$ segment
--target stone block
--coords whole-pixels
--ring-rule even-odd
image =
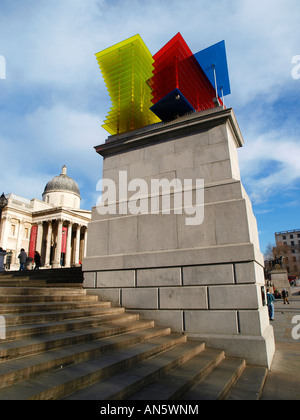
[[[220,310],[229,309],[235,310],[242,309],[249,309],[254,310],[258,309],[261,305],[261,295],[259,300],[259,298],[256,285],[235,285],[231,286],[210,286],[208,291],[209,295],[209,299],[210,309],[222,309]]]
[[[225,143],[221,143],[216,145],[211,145],[200,148],[193,151],[193,166],[196,167],[222,161],[229,160],[230,157],[228,145]]]
[[[132,150],[123,152],[118,154],[118,168],[130,165],[134,163],[140,162],[143,161],[144,157],[144,153],[143,149],[135,149],[137,150]]]
[[[135,270],[118,270],[114,271],[105,271],[97,273],[97,288],[111,288],[118,287],[116,288],[129,287],[135,287]]]
[[[242,199],[228,202],[218,203],[214,205],[215,217],[215,227],[217,244],[221,245],[225,244],[244,243],[249,242],[249,229],[247,221],[247,215],[245,201]]]
[[[138,224],[138,252],[155,251],[167,249],[177,249],[177,238],[176,215],[172,214],[162,215],[150,214],[148,215],[142,215],[138,216],[137,220]]]
[[[183,311],[175,310],[147,310],[139,309],[138,313],[141,315],[141,318],[154,320],[156,326],[166,327],[170,327],[174,331],[179,332],[183,332]],[[130,310],[126,311],[130,313]]]
[[[194,155],[193,150],[184,150],[182,151],[174,154],[166,155],[162,156],[159,160],[159,172],[161,173],[168,172],[180,169],[186,168],[190,168],[194,166]]]
[[[167,287],[160,289],[160,309],[208,309],[207,298],[207,287]]]
[[[221,264],[219,265],[193,266],[194,267],[183,267],[183,285],[201,285],[234,284],[234,273],[232,264]]]
[[[158,309],[158,288],[129,288],[122,290],[122,306],[129,309]]]
[[[155,159],[161,158],[161,156],[165,155],[169,155],[175,152],[174,143],[174,141],[168,141],[166,142],[161,142],[151,145],[144,149],[144,160]]]
[[[262,266],[253,261],[254,262],[236,263],[235,266],[236,280],[237,284],[248,283],[255,283],[259,284],[264,285],[265,281],[264,276],[264,270]]]
[[[112,219],[108,221],[109,225],[108,232],[108,242],[109,254],[121,254],[133,252],[137,252],[137,241],[138,237],[137,230],[137,218],[131,215]]]
[[[257,336],[263,334],[265,330],[269,327],[270,321],[269,323],[268,308],[265,306],[256,311],[238,311],[240,331],[242,335]]]
[[[99,289],[93,289],[93,291],[91,294],[95,295],[95,294],[99,296],[100,300],[104,301],[108,301],[112,303],[113,305],[120,306],[121,298],[121,289],[113,288],[115,289],[106,289],[103,288]],[[91,292],[88,289],[87,293]]]
[[[157,287],[161,286],[165,287],[166,286],[181,286],[181,269],[176,267],[174,268],[154,269],[137,270],[137,287],[153,287],[153,286]]]
[[[108,220],[100,221],[94,220],[88,224],[88,234],[87,251],[87,255],[95,257],[102,255],[108,255],[108,245],[109,241],[108,236],[109,235],[108,230]]]
[[[183,150],[194,149],[192,150],[199,149],[200,149],[205,146],[209,145],[209,134],[208,130],[203,130],[205,131],[200,131],[191,136],[186,136],[182,138],[177,138],[174,143],[175,145],[175,152],[179,152]]]
[[[185,332],[195,334],[238,334],[237,315],[235,311],[184,311],[185,323]]]
[[[83,287],[86,288],[95,288],[96,286],[96,273],[94,272],[84,272],[84,278]]]

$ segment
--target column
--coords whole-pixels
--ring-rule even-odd
[[[48,227],[46,245],[46,251],[45,266],[49,268],[50,266],[51,245],[52,235],[52,221],[49,221],[48,223]]]
[[[65,261],[65,267],[70,267],[71,265],[71,248],[72,232],[73,222],[69,222],[67,236],[66,250]]]
[[[43,223],[44,222],[40,221],[38,223],[37,221],[38,227],[37,236],[36,247],[36,251],[41,255],[42,246],[43,230]]]
[[[53,268],[59,268],[61,267],[60,263],[61,255],[62,239],[62,235],[63,219],[58,219],[58,225],[56,243],[55,256],[52,266],[53,264]]]
[[[86,257],[87,249],[87,227],[85,227],[84,238],[84,258]]]
[[[19,222],[19,227],[17,241],[17,253],[19,253],[21,248],[22,248],[23,232],[24,221],[21,219]],[[27,248],[25,251],[28,252]]]
[[[11,217],[7,216],[2,216],[1,221],[1,237],[0,246],[4,249],[2,250],[6,250],[8,234],[10,226]]]
[[[77,226],[76,233],[76,237],[75,254],[75,266],[80,266],[79,262],[80,250],[80,237],[81,225],[78,224]]]

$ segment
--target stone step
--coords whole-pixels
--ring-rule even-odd
[[[11,340],[15,340],[45,334],[53,334],[68,331],[74,331],[87,328],[97,327],[105,323],[111,323],[109,324],[130,322],[139,320],[139,314],[127,314],[123,312],[117,314],[86,318],[82,318],[46,323],[27,324],[16,326],[10,326],[6,328],[6,340],[0,341],[2,343]]]
[[[167,375],[145,387],[140,391],[130,396],[129,400],[176,400],[181,399],[183,395],[211,372],[225,357],[225,351],[209,349],[204,349],[201,353],[182,365],[173,368]]]
[[[229,358],[226,358],[206,377],[202,380],[191,390],[182,396],[181,400],[192,400],[196,401],[203,400],[220,400],[224,399],[229,390],[235,383],[243,372],[246,363],[245,360]]]
[[[167,350],[186,342],[187,340],[185,336],[181,334],[171,334],[169,335],[147,340],[139,344],[126,344],[126,348],[121,350],[113,350],[114,341],[118,342],[126,339],[126,335],[122,335],[108,339],[85,344],[89,346],[95,346],[99,343],[98,352],[101,345],[106,347],[105,354],[101,354],[101,357],[96,357],[94,352],[94,358],[89,355],[89,360],[74,364],[74,346],[60,350],[64,355],[64,360],[61,369],[39,375],[14,385],[8,386],[9,384],[21,379],[10,373],[12,372],[1,375],[0,382],[4,389],[0,390],[0,400],[36,400],[59,399],[64,397],[76,391],[81,388],[86,387],[100,380],[115,374],[123,369],[130,369],[145,360]],[[44,362],[40,361],[40,374],[42,370],[41,366],[44,363],[44,371],[55,368],[53,366],[49,367],[49,355],[53,352],[47,352],[46,359],[44,354],[34,356],[32,362],[44,357]],[[68,359],[66,354],[69,349],[69,356],[73,361],[71,366],[62,367],[64,363],[68,363]],[[13,367],[16,367],[17,360],[24,365],[24,360],[29,358],[21,358],[14,361]],[[11,361],[1,363],[1,368],[5,367]],[[58,358],[56,358],[56,367],[59,368],[57,362]],[[23,365],[23,372],[27,370]],[[32,376],[35,369],[32,369],[31,374]],[[137,333],[133,334],[135,340]]]
[[[95,316],[113,314],[120,314],[125,312],[125,308],[119,308],[110,307],[106,308],[98,308],[70,310],[62,311],[44,312],[24,314],[10,314],[5,316],[6,326],[30,324],[31,323],[52,322],[66,320],[66,319],[81,318],[91,317]]]
[[[50,335],[41,335],[37,337],[0,343],[0,362],[3,361],[51,350],[91,341],[93,341],[112,336],[138,330],[152,328],[154,327],[154,321],[135,321],[119,324],[104,324],[100,327],[96,327],[74,331],[69,331]]]
[[[68,400],[117,400],[121,399],[134,400],[167,400],[176,395],[180,397],[183,392],[191,387],[195,382],[204,375],[208,374],[224,357],[224,351],[206,350],[204,343],[194,342],[188,341],[188,342],[142,363],[132,369],[128,370],[96,383],[89,387],[80,390],[64,398]]]
[[[1,363],[0,389],[13,386],[23,381],[32,380],[35,376],[62,369],[91,360],[104,357],[107,353],[125,350],[129,347],[145,342],[154,338],[166,336],[170,334],[169,329],[147,328],[149,329],[134,331],[107,338],[79,344],[59,349],[52,350],[45,353],[38,354],[33,356],[28,356],[13,360],[6,361]]]
[[[20,287],[28,287],[32,288],[36,287],[43,288],[59,288],[63,289],[68,287],[72,287],[75,291],[75,289],[82,290],[82,283],[74,283],[70,282],[66,283],[63,283],[58,280],[59,281],[51,281],[51,282],[31,280],[25,281],[17,281],[14,280],[10,281],[0,281],[0,287],[6,288],[15,287],[15,288]]]
[[[267,368],[260,367],[246,366],[240,377],[226,395],[225,400],[249,400],[247,401],[259,400],[261,397],[268,372]]]
[[[0,296],[0,305],[6,304],[19,303],[26,303],[30,302],[32,303],[65,302],[75,302],[79,301],[84,302],[96,302],[100,299],[95,295],[83,295],[81,294],[77,295],[71,294],[73,295],[50,295],[46,296],[42,295],[19,295],[15,294],[17,295],[12,295]]]
[[[55,302],[33,303],[5,304],[0,304],[0,314],[4,315],[11,314],[18,314],[33,313],[42,312],[63,311],[74,310],[88,308],[104,308],[111,307],[111,302],[98,301],[92,302],[81,302],[83,301],[74,302]]]
[[[0,296],[9,295],[26,295],[24,296],[31,295],[44,295],[49,296],[58,295],[62,296],[73,295],[83,295],[83,296],[87,294],[85,289],[75,289],[71,287],[59,287],[55,288],[37,287],[4,287],[0,286]]]

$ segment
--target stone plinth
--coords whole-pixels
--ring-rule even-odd
[[[110,137],[106,143],[95,149],[104,157],[103,178],[113,180],[118,190],[125,178],[132,191],[110,206],[116,205],[116,214],[99,214],[96,207],[92,210],[92,220],[88,227],[87,257],[83,261],[84,287],[97,290],[102,297],[133,311],[137,311],[146,317],[157,320],[157,324],[171,326],[176,332],[183,332],[194,339],[205,341],[208,346],[226,350],[227,355],[246,358],[250,364],[270,367],[275,349],[273,329],[269,322],[267,307],[263,306],[261,289],[264,285],[264,260],[259,248],[258,232],[250,201],[241,183],[237,151],[244,143],[232,110],[220,108],[183,117],[166,124],[162,123],[124,134]],[[153,193],[149,193],[152,179],[176,180],[183,185],[186,179],[192,180],[193,203],[197,203],[198,184],[196,180],[203,180],[204,205],[199,204],[198,225],[184,204],[177,200],[177,191],[171,197],[168,215],[163,204],[164,192],[159,193],[160,205],[156,214],[147,213],[139,214],[126,213],[132,203],[132,194],[136,194],[136,179],[143,179],[149,188],[144,191],[140,201],[141,208],[150,210]]]
[[[282,270],[278,269],[280,270],[275,270],[271,272],[271,281],[275,288],[276,289],[281,293],[283,289],[289,290],[288,291],[290,295],[290,284],[288,279],[288,275],[287,271],[283,269]]]

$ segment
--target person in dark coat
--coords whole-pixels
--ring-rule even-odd
[[[25,266],[27,257],[27,254],[23,248],[22,248],[20,253],[18,257],[20,262],[20,269],[18,270],[23,271],[25,270]]]
[[[289,304],[288,297],[288,291],[285,289],[283,289],[282,293],[282,297],[283,299],[285,305],[286,303]]]
[[[41,258],[39,253],[37,252],[39,251],[35,251],[34,259],[35,263],[35,267],[34,270],[39,270],[39,269],[41,265]]]

